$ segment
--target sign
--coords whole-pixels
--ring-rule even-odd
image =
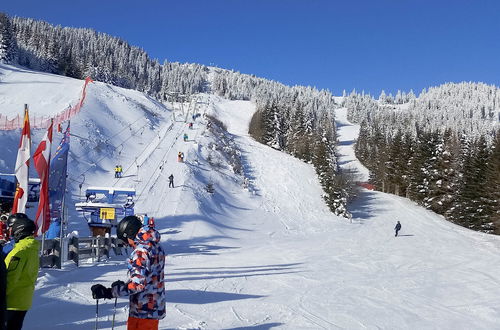
[[[115,209],[113,208],[100,208],[100,218],[104,220],[104,219],[109,220],[114,220],[115,218]]]

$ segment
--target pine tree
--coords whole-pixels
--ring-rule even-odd
[[[500,234],[500,160],[500,129],[496,133],[491,150],[490,156],[487,167],[485,191],[485,197],[488,205],[487,214],[489,215],[490,219],[494,226],[494,231],[496,234]]]
[[[9,63],[15,61],[16,50],[16,46],[13,33],[12,26],[10,20],[6,14],[0,12],[0,62],[4,62]]]

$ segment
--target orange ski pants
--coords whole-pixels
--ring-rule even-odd
[[[129,316],[127,323],[127,330],[158,330],[159,320],[155,319],[146,319],[131,317]]]

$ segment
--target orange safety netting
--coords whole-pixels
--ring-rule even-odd
[[[89,82],[94,82],[90,77],[86,77],[84,85],[82,91],[81,96],[76,105],[69,107],[53,117],[45,116],[30,116],[30,124],[31,128],[48,128],[50,125],[52,117],[56,126],[63,122],[68,120],[80,112],[81,108],[83,105],[86,95],[86,88]],[[14,118],[9,120],[7,117],[0,114],[0,130],[13,130],[22,128],[23,124],[23,119],[19,114]]]

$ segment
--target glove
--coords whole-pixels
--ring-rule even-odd
[[[121,287],[125,286],[125,282],[121,281],[122,280],[118,280],[114,282],[113,282],[111,286],[113,288],[117,286]]]
[[[92,297],[95,299],[100,299],[104,298],[105,299],[109,299],[113,298],[111,288],[107,288],[100,284],[96,284],[91,287],[92,295]]]
[[[127,290],[125,282],[124,282],[120,280],[113,282],[111,288],[111,292],[113,297],[120,297],[126,295],[127,295]]]

